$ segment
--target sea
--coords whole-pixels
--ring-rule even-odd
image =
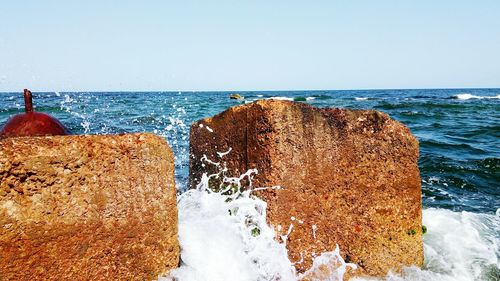
[[[35,110],[55,116],[75,134],[109,134],[143,132],[152,132],[165,138],[174,152],[179,213],[179,239],[181,246],[181,266],[166,276],[159,276],[159,280],[199,281],[250,280],[299,280],[304,276],[294,271],[294,261],[288,260],[285,246],[276,241],[273,227],[267,224],[262,213],[254,210],[265,208],[266,203],[248,193],[242,194],[235,200],[228,200],[221,194],[210,191],[201,183],[198,189],[187,190],[189,159],[189,130],[192,122],[221,112],[230,107],[263,99],[280,99],[301,102],[320,107],[333,107],[359,109],[374,109],[384,112],[409,127],[420,143],[419,166],[422,180],[423,206],[423,224],[428,228],[424,238],[425,264],[423,268],[408,267],[399,273],[389,273],[386,277],[372,280],[500,280],[500,89],[413,89],[409,90],[336,90],[314,91],[238,91],[244,100],[229,99],[231,92],[33,92]],[[12,93],[0,93],[0,125],[5,123],[10,116],[24,111],[22,92]],[[316,258],[314,268],[335,258],[340,265],[327,280],[342,280],[345,269],[356,266],[344,262],[341,257],[342,249],[334,248]],[[252,217],[260,229],[260,234],[256,235],[246,227],[245,220]],[[232,208],[246,211],[237,216],[228,214]],[[248,171],[249,176],[258,171]]]

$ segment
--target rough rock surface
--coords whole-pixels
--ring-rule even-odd
[[[231,108],[218,115],[194,123],[191,128],[190,186],[194,188],[203,173],[215,173],[215,167],[201,160],[204,154],[211,160],[226,163],[229,176],[237,176],[252,168],[257,168],[259,173],[253,182],[254,186],[263,187],[280,186],[282,189],[267,189],[255,193],[268,203],[267,217],[279,235],[285,235],[292,223],[293,228],[287,242],[290,258],[300,273],[311,267],[313,257],[325,251],[333,251],[337,243],[345,260],[358,265],[358,269],[350,274],[379,276],[384,275],[390,270],[398,271],[404,265],[423,265],[421,190],[418,166],[418,143],[407,127],[389,118],[386,114],[371,110],[321,109],[296,102],[266,100]],[[222,157],[216,152],[227,152],[231,147],[231,152]]]
[[[177,212],[173,154],[164,139],[150,134],[131,134],[111,136],[65,136],[12,138],[0,140],[0,280],[150,280],[178,265],[179,257],[179,247],[177,237]]]

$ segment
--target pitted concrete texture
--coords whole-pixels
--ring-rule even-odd
[[[421,266],[423,262],[421,186],[418,165],[418,142],[407,127],[392,119],[386,114],[372,110],[358,110],[327,108],[322,110],[303,103],[269,100],[263,100],[249,104],[233,107],[216,116],[198,121],[191,126],[190,186],[194,188],[203,173],[215,173],[215,167],[202,161],[203,154],[213,161],[225,163],[228,169],[228,176],[237,176],[252,168],[259,170],[252,185],[259,187],[281,186],[281,189],[267,189],[255,193],[268,203],[267,218],[276,229],[278,240],[294,225],[287,242],[289,257],[299,272],[304,272],[311,267],[313,258],[326,251],[333,251],[338,243],[343,258],[347,261],[358,265],[358,270],[349,272],[348,276],[359,275],[384,276],[389,270],[398,271],[404,266]],[[232,148],[231,152],[221,158],[216,152],[225,152]]]
[[[128,134],[100,136],[62,136],[7,138],[0,141],[0,280],[151,280],[177,266],[179,261],[179,247],[177,235],[177,213],[173,155],[165,140],[151,134]]]

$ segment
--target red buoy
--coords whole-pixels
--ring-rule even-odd
[[[32,98],[32,93],[27,89],[24,90],[25,109],[25,113],[16,115],[10,118],[0,131],[0,138],[12,137],[33,136],[62,135],[67,135],[72,133],[56,119],[47,114],[36,112],[33,111]]]

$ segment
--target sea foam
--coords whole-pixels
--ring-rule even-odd
[[[250,280],[272,280],[293,281],[300,280],[304,275],[296,274],[292,262],[288,259],[285,245],[276,241],[276,234],[273,228],[266,223],[266,203],[247,192],[236,195],[224,195],[220,192],[211,192],[206,185],[186,192],[179,197],[179,234],[182,262],[180,267],[172,272],[169,277],[163,277],[158,280],[201,281]],[[423,269],[412,267],[405,268],[401,274],[390,273],[387,277],[380,279],[369,279],[357,278],[352,280],[392,280],[396,281],[437,280],[454,280],[461,281],[484,280],[498,280],[499,272],[500,216],[492,214],[478,214],[466,212],[457,212],[441,209],[425,209],[423,215],[428,231],[424,236],[425,265]],[[323,253],[314,260],[314,267],[332,263],[331,275],[322,280],[342,280],[346,268],[356,266],[345,262],[341,259],[338,248],[330,252]],[[245,176],[252,177],[253,172],[249,172]],[[209,180],[205,175],[205,183]]]
[[[301,278],[294,272],[293,263],[287,258],[286,247],[276,241],[274,229],[265,222],[265,202],[248,194],[227,203],[228,196],[219,193],[211,192],[202,188],[188,191],[178,197],[179,221],[179,235],[182,264],[167,277],[162,277],[158,280],[171,280],[175,278],[180,281],[241,280],[272,280],[293,281]],[[407,281],[414,280],[456,280],[460,281],[485,280],[500,280],[500,209],[494,214],[485,214],[465,212],[455,212],[443,209],[425,209],[423,213],[423,219],[428,231],[424,236],[425,265],[423,269],[411,267],[404,269],[402,274],[391,274],[381,280]],[[107,124],[100,116],[101,112],[88,111],[77,106],[78,103],[91,104],[86,96],[64,94],[61,98],[61,110],[70,114],[84,130],[89,130],[82,123],[88,121],[92,123],[92,133],[110,133]],[[172,146],[177,149],[176,163],[186,163],[188,158],[188,148],[183,148],[181,140],[169,138],[174,135],[181,135],[183,140],[189,136],[189,126],[183,123],[185,113],[176,110],[176,118],[166,117],[158,126],[172,126],[162,132]],[[335,249],[320,255],[321,259],[315,260],[316,264],[336,258]],[[490,97],[474,96],[470,94],[456,95],[456,99],[491,98],[500,99],[500,95]],[[338,280],[339,271],[335,270],[329,280]],[[238,216],[231,215],[228,210],[242,209]],[[103,112],[109,109],[109,103],[99,108]],[[246,214],[251,214],[252,220],[243,220]],[[257,225],[260,231],[259,235],[252,231]],[[223,157],[228,151],[222,151]],[[177,157],[184,157],[181,162]]]
[[[211,175],[204,174],[200,183],[196,189],[189,190],[180,196],[178,201],[179,215],[179,237],[181,248],[181,267],[173,271],[166,280],[194,281],[255,280],[294,280],[294,267],[288,259],[285,245],[275,241],[276,233],[266,222],[266,202],[251,196],[252,189],[242,190],[241,181],[246,180],[250,182],[257,171],[252,169],[237,178],[225,177],[225,170],[220,163],[211,161],[205,157],[206,165],[214,165],[221,169],[219,173]],[[223,179],[218,192],[213,191],[209,184],[212,178]]]
[[[276,280],[291,281],[300,280],[301,276],[294,273],[293,264],[288,260],[285,247],[274,239],[274,230],[263,223],[264,214],[262,209],[266,204],[258,199],[245,198],[236,200],[231,204],[227,204],[225,197],[218,193],[211,193],[200,190],[191,190],[181,196],[179,203],[180,216],[179,237],[182,250],[181,254],[182,264],[180,268],[173,271],[169,277],[162,278],[158,280],[200,281],[221,280]],[[498,280],[499,272],[499,247],[500,217],[494,215],[457,212],[441,209],[426,209],[424,213],[424,222],[429,232],[424,236],[425,268],[406,267],[400,275],[392,273],[381,279],[370,279],[356,278],[352,280],[376,280],[409,281],[439,280],[448,281]],[[314,262],[317,267],[329,262],[335,265],[336,251],[323,253]],[[245,218],[249,213],[252,218],[259,217],[260,236],[254,237]],[[345,262],[342,268],[334,268],[331,275],[323,280],[341,280],[346,267]],[[233,216],[228,213],[234,207],[242,209],[242,216]]]
[[[292,281],[300,280],[305,276],[315,281],[314,269],[328,267],[328,276],[322,275],[319,280],[341,280],[348,267],[355,269],[356,265],[347,263],[341,258],[339,248],[322,253],[314,260],[312,268],[303,274],[297,274],[293,264],[288,258],[286,245],[276,240],[276,232],[266,221],[266,202],[252,195],[252,191],[267,187],[252,188],[251,183],[257,170],[250,170],[239,177],[226,177],[224,165],[204,157],[206,165],[215,165],[219,170],[218,174],[208,175],[204,174],[198,187],[181,194],[178,199],[179,219],[179,240],[181,248],[181,266],[171,272],[168,277],[159,277],[160,281],[168,280],[191,281],[227,281],[231,280],[252,281],[271,280]],[[412,267],[405,268],[400,274],[390,273],[387,277],[380,279],[371,279],[356,278],[352,280],[384,280],[405,281],[428,280],[456,280],[460,281],[485,280],[498,280],[500,263],[500,210],[495,214],[481,214],[440,209],[425,209],[423,213],[423,223],[429,231],[424,236],[425,265],[423,269]],[[209,184],[212,178],[223,180],[216,193]],[[250,182],[250,188],[242,189],[242,181]],[[228,151],[220,153],[224,156],[232,151]]]
[[[253,189],[251,185],[252,180],[257,171],[252,169],[237,178],[225,176],[226,170],[221,163],[212,161],[204,157],[205,162],[209,165],[214,165],[220,170],[218,174],[208,175],[204,174],[197,188],[188,191],[179,196],[178,202],[179,216],[179,240],[181,248],[181,266],[171,272],[168,277],[160,277],[159,280],[199,281],[232,281],[236,280],[247,281],[262,281],[266,280],[295,281],[314,272],[316,268],[328,266],[331,273],[327,280],[342,280],[347,267],[356,268],[354,264],[346,263],[341,257],[339,248],[321,254],[314,261],[313,267],[302,275],[296,273],[293,263],[288,258],[286,244],[276,241],[276,231],[266,222],[266,212],[267,204],[250,193],[255,190],[281,187],[261,187]],[[216,193],[209,185],[211,178],[223,180]],[[242,189],[242,181],[250,182],[250,187]],[[228,154],[230,150],[221,154]]]
[[[294,98],[289,97],[277,96],[273,96],[275,97],[270,97],[266,99],[279,100],[294,101]]]
[[[380,280],[403,281],[417,281],[432,280],[453,281],[500,280],[500,214],[482,214],[466,212],[455,212],[443,209],[425,209],[423,213],[423,223],[429,231],[424,236],[424,247],[425,263],[423,269],[412,267],[405,268],[400,275],[392,273]],[[377,280],[357,278],[356,280]]]
[[[473,95],[468,93],[464,93],[462,94],[458,94],[453,96],[453,98],[461,100],[478,99],[500,99],[500,94],[495,96],[481,96]]]

